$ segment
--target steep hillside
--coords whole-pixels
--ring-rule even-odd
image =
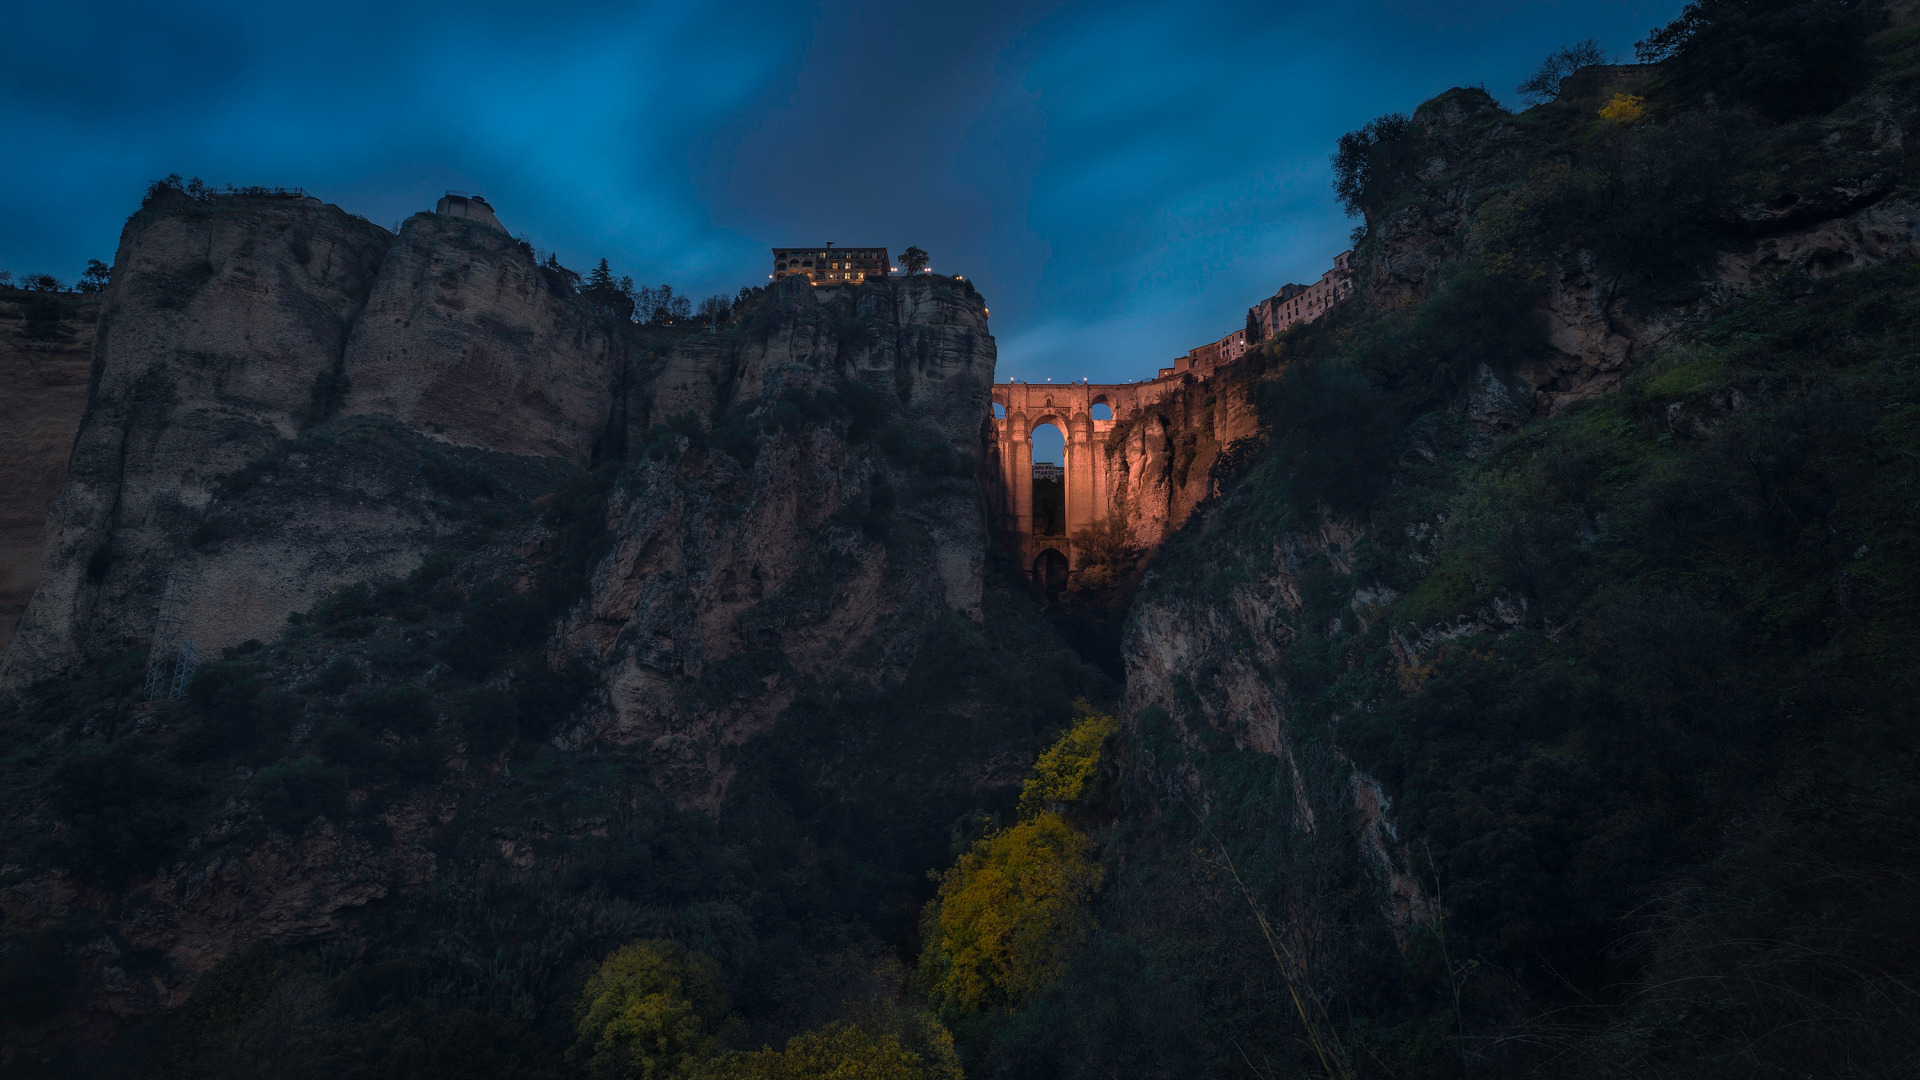
[[[98,303],[91,294],[32,293],[8,289],[0,297],[0,380],[8,389],[8,406],[0,418],[0,653],[4,651],[19,620],[42,578],[47,515],[64,479],[73,438],[83,414]]]
[[[1111,698],[1116,689],[1052,636],[1029,597],[992,564],[976,475],[994,352],[981,298],[962,282],[929,276],[846,287],[765,289],[716,332],[637,326],[500,232],[467,220],[418,215],[395,237],[326,205],[271,196],[190,194],[162,185],[128,225],[102,311],[95,380],[68,481],[53,509],[53,568],[9,654],[4,761],[6,1051],[14,1063],[98,1068],[337,1072],[413,1046],[430,1058],[519,1075],[559,1066],[571,998],[590,965],[634,938],[670,936],[726,961],[748,1038],[777,1039],[899,986],[885,956],[909,939],[927,870],[947,859],[953,823],[1007,802],[1038,742],[1080,696]],[[242,1015],[279,993],[335,993],[344,978],[363,996],[296,1023],[298,1046],[205,1026],[188,1003],[238,999]],[[191,637],[200,663],[180,699],[147,691],[149,654]]]
[[[1363,215],[1361,300],[1241,364],[1268,441],[1215,476],[1217,491],[1152,558],[1127,624],[1125,728],[1109,745],[1111,788],[1078,814],[1107,871],[1084,946],[1022,1009],[952,1018],[973,1076],[1255,1075],[1905,1075],[1920,1049],[1911,825],[1919,811],[1912,663],[1895,644],[1915,602],[1914,377],[1916,175],[1903,140],[1920,120],[1913,21],[1871,7],[1709,4],[1663,63],[1580,72],[1552,103],[1511,115],[1480,90],[1457,90],[1347,137],[1336,158],[1343,196]],[[1773,91],[1824,55],[1855,50],[1849,69],[1782,97]]]

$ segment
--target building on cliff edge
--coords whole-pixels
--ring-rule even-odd
[[[1266,339],[1297,323],[1313,322],[1352,294],[1351,255],[1350,249],[1336,256],[1330,269],[1313,285],[1285,284],[1273,296],[1261,301],[1250,310],[1248,325],[1216,341],[1198,347],[1175,359],[1171,365],[1159,368],[1155,378],[1167,378],[1191,372],[1201,378],[1209,377],[1218,366],[1237,359]],[[1249,338],[1250,330],[1258,333]]]
[[[458,191],[448,190],[436,204],[435,214],[465,218],[477,221],[504,232],[505,228],[497,218],[490,204],[481,196]]]
[[[790,276],[803,275],[813,284],[834,283],[859,283],[869,277],[887,277],[890,266],[887,249],[883,247],[856,248],[835,250],[832,242],[817,248],[772,248],[774,259],[773,278],[777,280]]]

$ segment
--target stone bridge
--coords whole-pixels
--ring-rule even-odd
[[[1000,490],[996,508],[1001,529],[1037,585],[1052,591],[1064,586],[1069,575],[1083,567],[1085,531],[1109,517],[1118,478],[1109,473],[1115,466],[1105,451],[1107,437],[1117,423],[1126,421],[1192,377],[1185,374],[1130,384],[1050,383],[997,383],[992,387],[993,419],[998,455]],[[1065,529],[1062,535],[1035,534],[1031,434],[1042,425],[1052,425],[1064,434]],[[1095,419],[1094,407],[1105,405],[1112,417]]]

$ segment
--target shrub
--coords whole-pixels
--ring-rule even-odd
[[[1093,843],[1056,814],[1042,813],[981,840],[941,876],[936,899],[924,910],[922,932],[926,942],[916,977],[919,987],[942,1017],[953,1018],[997,1006],[1017,1006],[1056,978],[1092,927],[1088,907],[1104,873],[1093,857]]]
[[[568,1057],[600,1078],[636,1077],[651,1080],[693,1076],[718,1047],[715,1031],[729,1008],[720,968],[711,958],[666,940],[644,940],[625,946],[603,961],[588,979],[575,1011],[576,1039]]]
[[[338,819],[344,817],[347,809],[345,779],[338,769],[330,767],[312,756],[263,768],[253,779],[252,794],[268,824],[287,832],[298,834],[317,816]]]
[[[79,968],[54,938],[43,932],[21,936],[14,940],[12,949],[0,963],[0,1020],[13,1029],[40,1024],[57,1016],[65,1009],[79,982]]]
[[[754,1053],[732,1054],[720,1060],[707,1075],[716,1080],[816,1080],[820,1078],[850,1080],[962,1080],[957,1062],[950,1055],[929,1064],[892,1034],[873,1034],[851,1023],[840,1022],[793,1037],[782,1051],[767,1049]]]
[[[346,702],[346,715],[356,725],[371,732],[390,730],[402,735],[418,735],[429,729],[434,721],[430,697],[424,688],[411,685],[363,691]]]
[[[194,718],[181,732],[175,743],[176,757],[185,762],[206,761],[247,749],[254,743],[264,711],[261,704],[262,683],[248,669],[234,664],[213,663],[202,667],[187,688],[186,697]]]
[[[173,779],[125,744],[106,750],[82,750],[62,762],[52,776],[52,802],[55,813],[68,823],[67,837],[60,845],[63,862],[116,883],[154,868],[175,855],[190,824],[185,806],[200,794],[195,786]]]

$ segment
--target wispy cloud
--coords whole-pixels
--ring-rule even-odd
[[[1344,244],[1348,226],[1329,193],[1327,155],[1339,133],[1451,86],[1483,81],[1502,94],[1554,46],[1593,35],[1620,53],[1680,2],[1339,4],[977,3],[927,6],[867,0],[583,4],[355,2],[308,8],[240,1],[158,4],[119,1],[32,5],[12,13],[0,46],[0,266],[73,276],[89,257],[108,257],[147,180],[172,171],[220,182],[298,185],[385,224],[430,205],[443,187],[486,190],[510,228],[576,266],[607,256],[622,273],[702,294],[765,281],[768,245],[829,240],[928,247],[940,269],[967,272],[990,298],[1004,377],[1126,381],[1241,324],[1246,308],[1286,280],[1312,280]]]

